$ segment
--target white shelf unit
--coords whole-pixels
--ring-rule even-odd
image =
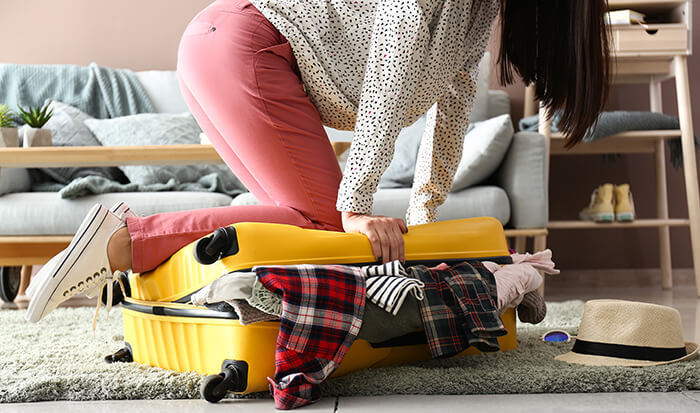
[[[692,1],[666,0],[635,1],[627,0],[609,0],[610,10],[631,9],[647,14],[649,25],[611,25],[612,52],[614,57],[613,84],[648,84],[652,112],[663,112],[661,90],[663,80],[675,79],[680,130],[655,130],[624,132],[589,143],[582,143],[570,150],[564,149],[564,135],[551,133],[551,123],[544,108],[540,107],[539,132],[547,137],[550,156],[559,155],[642,153],[653,154],[655,161],[656,179],[657,217],[653,219],[639,219],[629,223],[597,223],[581,221],[549,221],[548,230],[563,230],[658,227],[659,253],[663,288],[672,288],[671,249],[669,227],[689,226],[697,296],[700,297],[700,193],[698,189],[697,164],[695,153],[687,62],[687,58],[692,52]],[[688,203],[688,219],[670,218],[668,212],[665,140],[681,137],[685,186]],[[533,87],[526,88],[525,107],[525,117],[537,113]]]

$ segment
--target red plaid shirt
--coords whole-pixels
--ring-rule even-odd
[[[276,351],[276,367],[274,379],[268,378],[271,384],[270,389],[278,409],[291,409],[315,402],[320,399],[319,385],[335,370],[354,341],[361,327],[364,311],[366,288],[361,268],[339,265],[306,265],[260,266],[254,268],[261,283],[270,291],[282,294],[282,313]]]

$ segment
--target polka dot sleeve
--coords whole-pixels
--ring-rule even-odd
[[[474,18],[474,23],[469,26],[467,36],[471,44],[465,57],[464,63],[450,82],[445,92],[428,112],[425,130],[420,144],[409,206],[406,215],[407,225],[415,225],[437,221],[437,208],[444,202],[451,187],[453,178],[462,156],[464,139],[469,125],[469,119],[474,103],[479,64],[485,52],[490,35],[490,26],[495,16],[496,9],[483,8]]]
[[[437,221],[436,210],[444,201],[451,187],[452,181],[463,152],[463,143],[469,123],[468,119],[473,106],[478,72],[478,62],[460,71],[448,87],[446,92],[427,113],[426,127],[420,143],[410,202],[406,217],[407,225],[415,225]]]
[[[354,137],[339,190],[336,208],[340,211],[349,211],[366,214],[371,213],[374,194],[380,178],[390,163],[394,153],[394,143],[403,126],[408,106],[421,77],[421,70],[429,38],[429,32],[421,1],[387,0],[378,3],[372,30],[363,84],[359,102]]]

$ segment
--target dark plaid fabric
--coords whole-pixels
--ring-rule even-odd
[[[276,351],[276,367],[274,379],[268,378],[277,409],[291,409],[315,402],[320,398],[319,384],[335,370],[354,341],[360,329],[364,312],[366,287],[363,275],[359,268],[339,265],[293,265],[289,266],[260,266],[254,268],[259,280],[266,288],[283,296],[282,313]]]
[[[460,353],[472,345],[483,352],[498,351],[499,345],[496,338],[508,333],[501,321],[497,309],[497,296],[495,280],[492,273],[485,269],[481,263],[475,260],[458,264],[443,270],[430,269],[424,266],[414,266],[409,268],[411,275],[424,283],[424,298],[421,302],[420,309],[428,342],[432,357],[446,357]]]

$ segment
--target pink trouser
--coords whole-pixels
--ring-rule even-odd
[[[297,65],[289,43],[273,25],[247,0],[218,0],[196,15],[186,28],[179,47],[177,69],[181,91],[192,113],[218,153],[235,174],[263,205],[233,206],[159,214],[147,217],[126,219],[132,241],[132,271],[141,272],[153,269],[182,247],[220,227],[239,222],[266,222],[290,224],[308,228],[342,231],[340,214],[335,207],[341,172],[318,112],[305,92]]]

